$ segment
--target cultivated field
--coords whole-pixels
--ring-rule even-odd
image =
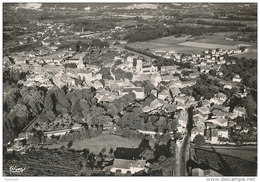
[[[178,44],[185,42],[187,39],[187,37],[180,37],[176,38],[173,36],[168,36],[170,37],[165,37],[149,41],[139,42],[132,43],[128,43],[127,46],[134,48],[144,49],[148,49],[152,52],[156,51],[157,50],[170,51],[174,50],[177,53],[190,53],[202,51],[205,49],[203,48],[198,47],[194,47],[182,46]]]
[[[106,152],[109,152],[110,148],[113,148],[114,150],[118,147],[134,148],[138,147],[141,141],[138,139],[133,139],[125,138],[120,136],[105,134],[107,135],[101,135],[96,137],[90,138],[85,139],[73,142],[71,149],[79,150],[83,150],[84,148],[88,148],[90,152],[92,152],[96,154],[99,154],[103,148],[106,148]],[[47,146],[46,147],[50,149],[59,148],[63,145],[67,146],[67,143],[63,143],[61,144],[55,144]]]
[[[249,47],[256,46],[252,43],[248,43],[237,41],[231,41],[225,40],[226,37],[230,37],[237,32],[223,32],[219,33],[216,33],[212,35],[206,34],[202,36],[196,37],[195,39],[191,40],[186,36],[187,37],[179,37],[177,38],[173,36],[165,37],[153,40],[141,42],[129,43],[126,45],[133,48],[145,49],[149,49],[149,51],[153,52],[157,50],[167,51],[171,51],[173,50],[177,53],[197,53],[203,51],[203,50],[220,48],[225,49],[238,49],[238,44],[247,44],[245,45]]]
[[[206,43],[196,42],[186,41],[188,42],[184,42],[179,44],[178,45],[190,47],[198,47],[208,49],[214,49],[218,48],[227,49],[235,49],[238,47],[236,46],[227,45],[219,44],[214,44]]]

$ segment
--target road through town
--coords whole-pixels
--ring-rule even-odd
[[[186,163],[188,159],[189,155],[190,141],[191,132],[193,124],[193,109],[192,107],[188,109],[188,119],[186,131],[187,131],[185,135],[183,140],[182,141],[179,146],[177,144],[178,149],[176,150],[178,151],[177,156],[177,160],[176,158],[177,163],[176,167],[177,167],[176,171],[176,175],[179,176],[187,176]]]

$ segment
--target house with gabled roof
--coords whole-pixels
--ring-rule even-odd
[[[161,73],[160,71],[161,75],[171,74],[174,74],[176,72],[177,68],[177,66],[162,66],[161,69]]]
[[[205,122],[208,118],[208,115],[206,114],[204,114],[200,112],[198,112],[198,113],[193,115],[193,118],[194,122],[200,122],[204,123],[204,120]]]
[[[172,81],[174,76],[172,74],[170,75],[161,75],[161,80],[167,82],[168,82]]]
[[[169,90],[165,89],[163,90],[159,93],[158,94],[158,99],[165,100],[165,99],[170,97],[170,95]]]
[[[194,80],[190,80],[188,81],[183,81],[182,83],[182,87],[188,87],[192,86],[196,84],[196,81]]]
[[[197,110],[203,114],[207,115],[208,114],[210,113],[210,108],[206,106],[201,106],[203,107],[198,107]]]
[[[146,160],[133,160],[119,159],[115,158],[112,166],[110,170],[112,173],[116,173],[125,174],[130,173],[132,175],[138,172],[145,170]]]
[[[217,118],[206,120],[206,122],[210,122],[215,124],[219,126],[226,127],[228,126],[228,120],[222,117],[217,117]]]
[[[169,112],[175,112],[177,109],[177,105],[173,104],[165,103],[163,107],[164,111]]]
[[[216,104],[220,105],[224,103],[226,101],[227,97],[224,93],[220,93],[216,94],[212,99],[211,97],[210,102]]]
[[[187,100],[186,97],[182,96],[176,96],[175,99],[175,103],[176,101],[178,105],[180,103],[185,104]]]
[[[164,102],[162,100],[156,99],[155,100],[151,102],[150,107],[156,109],[163,106],[164,104]]]
[[[245,108],[239,107],[235,107],[233,111],[233,114],[234,112],[235,116],[240,117],[242,117],[246,115],[246,111]]]
[[[200,75],[199,72],[193,72],[195,73],[191,73],[190,72],[189,77],[193,79],[198,77]]]
[[[176,96],[180,94],[181,93],[179,88],[174,87],[170,86],[170,89],[173,96]]]
[[[232,81],[235,82],[239,82],[239,84],[242,80],[238,74],[237,74],[233,77]]]
[[[144,88],[142,87],[123,87],[123,88],[119,90],[119,95],[122,96],[130,93],[131,92],[135,93],[136,97],[136,99],[144,99],[145,97],[144,92]]]

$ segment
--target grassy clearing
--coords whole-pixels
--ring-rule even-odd
[[[138,147],[141,141],[138,139],[125,138],[120,136],[105,134],[107,135],[101,135],[96,137],[90,138],[85,139],[73,142],[73,144],[71,148],[77,150],[83,150],[84,148],[88,148],[90,152],[97,154],[104,148],[106,148],[106,152],[109,152],[110,148],[113,148],[114,150],[118,147],[122,147],[133,148]],[[63,145],[67,145],[67,143],[62,143],[60,144],[55,144],[47,146],[46,146],[48,149],[59,148]]]

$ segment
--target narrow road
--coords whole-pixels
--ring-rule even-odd
[[[178,172],[179,170],[179,176],[186,176],[186,167],[187,155],[189,154],[187,154],[189,146],[190,140],[190,135],[187,134],[184,138],[181,144],[179,151],[179,155],[178,159],[179,166]]]
[[[187,176],[186,163],[189,158],[190,139],[193,123],[193,109],[191,106],[188,110],[188,117],[187,128],[187,132],[185,136],[179,147],[176,161],[177,161],[177,165],[176,174],[178,176]]]

